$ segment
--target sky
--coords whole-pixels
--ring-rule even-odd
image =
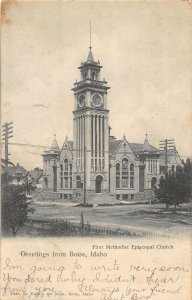
[[[134,143],[143,143],[146,132],[151,145],[158,147],[160,139],[173,138],[180,155],[185,158],[192,155],[192,6],[186,1],[114,1],[107,2],[87,1],[83,2],[49,1],[15,1],[4,7],[3,14],[2,39],[2,90],[1,94],[2,100],[1,109],[2,124],[13,121],[14,138],[10,139],[12,143],[24,143],[28,144],[50,146],[55,133],[59,144],[61,148],[66,136],[73,140],[73,118],[72,114],[74,103],[72,88],[75,81],[80,79],[79,67],[81,62],[86,60],[89,48],[89,22],[92,21],[92,51],[95,60],[100,60],[102,67],[101,78],[105,78],[111,88],[108,93],[109,123],[112,128],[112,134],[120,139],[125,135],[128,141]],[[10,145],[9,150],[11,162],[19,163],[29,170],[37,166],[42,167],[42,148],[23,147]]]

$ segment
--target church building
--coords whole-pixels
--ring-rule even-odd
[[[147,134],[143,144],[135,143],[130,143],[125,136],[119,140],[110,135],[109,118],[109,110],[107,98],[107,94],[109,87],[105,79],[101,80],[101,71],[102,67],[99,61],[94,61],[91,46],[86,61],[79,66],[80,76],[80,81],[76,81],[73,88],[74,96],[73,127],[73,142],[66,138],[61,149],[59,147],[55,136],[50,150],[46,151],[42,154],[43,158],[44,189],[52,192],[60,198],[69,200],[76,199],[82,201],[86,199],[87,202],[92,202],[98,197],[102,198],[106,200],[112,198],[119,200],[133,200],[146,191],[151,189],[159,183],[161,176],[164,176],[166,168],[174,170],[181,160],[176,150],[168,150],[167,161],[167,167],[165,163],[165,151],[161,151],[149,143]]]

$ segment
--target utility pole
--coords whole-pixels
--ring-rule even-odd
[[[167,174],[168,166],[168,150],[175,150],[174,139],[164,139],[166,140],[162,140],[159,142],[159,146],[161,150],[165,150],[165,160],[166,172]]]
[[[8,150],[9,139],[13,137],[12,132],[13,134],[13,122],[7,123],[7,122],[2,126],[3,128],[3,135],[2,133],[3,138],[2,138],[5,142],[5,172],[9,171],[8,170],[9,153]]]
[[[84,146],[84,205],[86,205],[86,146]]]

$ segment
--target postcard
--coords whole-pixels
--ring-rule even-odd
[[[1,2],[2,29],[1,48],[1,94],[2,98],[1,115],[1,300],[7,300],[149,300],[187,300],[191,298],[192,169],[192,2],[187,0],[153,1],[15,1]]]

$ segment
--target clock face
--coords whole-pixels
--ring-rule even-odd
[[[78,99],[78,105],[79,107],[83,107],[85,104],[85,96],[84,95],[80,95]]]
[[[98,94],[94,94],[92,98],[92,102],[95,107],[99,107],[103,104],[102,97]]]

